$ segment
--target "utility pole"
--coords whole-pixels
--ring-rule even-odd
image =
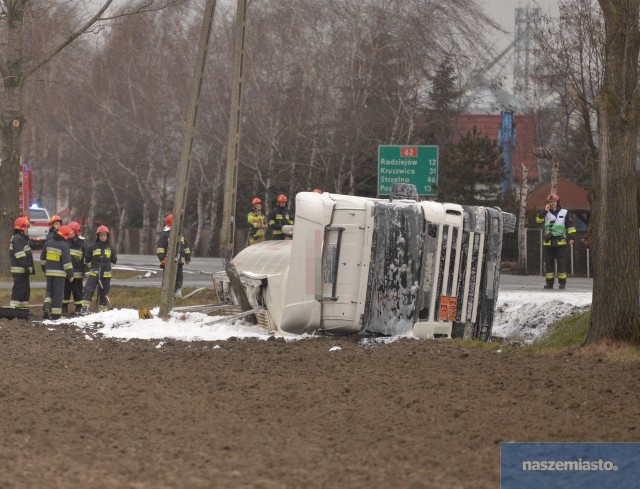
[[[179,240],[182,232],[187,192],[187,188],[196,120],[205,64],[216,4],[216,0],[207,0],[204,11],[191,88],[190,99],[182,137],[182,149],[179,163],[177,185],[173,209],[173,220],[169,238],[166,263],[163,278],[161,303],[159,316],[166,320],[172,307],[177,268],[177,259]]]
[[[237,0],[237,6],[234,45],[234,56],[233,79],[229,125],[227,152],[227,159],[225,179],[225,189],[223,211],[223,219],[221,229],[221,248],[223,260],[225,266],[230,263],[234,250],[235,219],[237,194],[237,182],[239,155],[242,85],[244,47],[246,20],[246,0]]]

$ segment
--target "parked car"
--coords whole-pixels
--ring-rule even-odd
[[[33,206],[29,208],[29,218],[31,225],[29,229],[29,238],[30,246],[35,249],[42,248],[44,245],[49,229],[49,225],[50,215],[46,209]]]

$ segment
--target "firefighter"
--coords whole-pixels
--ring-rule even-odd
[[[34,263],[31,249],[29,244],[28,231],[30,224],[28,218],[21,216],[14,221],[14,229],[13,236],[10,243],[10,250],[11,272],[14,282],[10,302],[10,307],[15,308],[23,308],[28,310],[30,297],[30,275],[35,274]]]
[[[277,198],[276,205],[271,211],[268,218],[268,224],[272,234],[272,239],[277,240],[284,240],[285,236],[282,230],[284,225],[293,225],[294,222],[287,206],[288,199],[284,194],[280,194]]]
[[[191,259],[191,252],[187,242],[184,236],[180,236],[176,259],[177,265],[176,278],[174,290],[174,298],[182,298],[182,293],[181,289],[183,284],[183,266],[190,263]],[[166,215],[165,226],[157,242],[157,246],[156,253],[160,262],[160,267],[164,270],[166,263],[170,231],[171,231],[173,214]]]
[[[571,246],[574,244],[576,231],[571,216],[566,209],[562,208],[560,204],[560,197],[556,194],[550,194],[547,198],[547,203],[544,209],[540,211],[536,217],[536,222],[544,224],[543,244],[546,274],[545,277],[546,280],[545,289],[553,289],[554,283],[554,261],[557,267],[557,275],[560,289],[565,289],[567,277],[566,266],[566,255],[567,243]]]
[[[101,225],[96,229],[96,241],[86,248],[84,256],[84,263],[87,268],[88,279],[84,287],[82,302],[82,307],[79,314],[87,314],[96,288],[98,288],[98,311],[103,312],[107,311],[110,305],[108,296],[110,288],[111,272],[111,266],[117,262],[117,254],[115,248],[112,247],[109,241],[109,230],[107,226]]]
[[[43,306],[43,315],[45,319],[50,318],[55,320],[61,318],[63,300],[66,280],[73,281],[73,267],[69,247],[67,241],[71,236],[72,232],[70,226],[60,226],[57,231],[47,242],[41,253],[41,263],[46,276],[47,286],[47,290],[51,295],[46,295]]]
[[[57,233],[62,224],[62,219],[59,215],[55,215],[50,219],[49,224],[49,231],[46,238],[45,242],[52,237]]]
[[[247,220],[249,228],[249,245],[251,245],[265,241],[266,229],[268,229],[265,216],[261,209],[262,209],[262,200],[256,197],[252,201],[252,211],[248,213]]]
[[[84,257],[87,247],[85,239],[81,234],[81,228],[78,222],[73,221],[69,225],[72,231],[71,237],[68,241],[72,261],[74,278],[73,282],[65,282],[65,288],[62,309],[62,314],[66,316],[69,312],[68,310],[72,294],[75,307],[75,313],[79,314],[82,306],[83,286],[83,278],[84,274],[88,269],[84,262]]]
[[[47,241],[57,234],[58,230],[62,224],[62,219],[59,215],[55,215],[50,218],[49,223],[49,230],[44,240],[43,247],[41,253],[41,257],[46,256],[46,245]],[[52,290],[49,288],[50,284],[47,280],[47,284],[45,294],[45,298],[52,298]],[[45,259],[41,259],[41,267],[44,273],[45,269]]]

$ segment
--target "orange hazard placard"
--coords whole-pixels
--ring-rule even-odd
[[[447,321],[453,321],[456,319],[457,305],[457,297],[445,296],[441,296],[440,304],[439,319]]]

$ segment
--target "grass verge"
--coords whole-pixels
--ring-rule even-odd
[[[640,348],[632,345],[610,341],[601,341],[595,344],[589,345],[584,344],[587,338],[591,316],[589,310],[582,313],[567,317],[553,323],[549,326],[546,334],[530,345],[525,347],[524,351],[534,354],[547,354],[552,355],[569,353],[600,360],[605,359],[613,363],[625,364],[640,363]]]

